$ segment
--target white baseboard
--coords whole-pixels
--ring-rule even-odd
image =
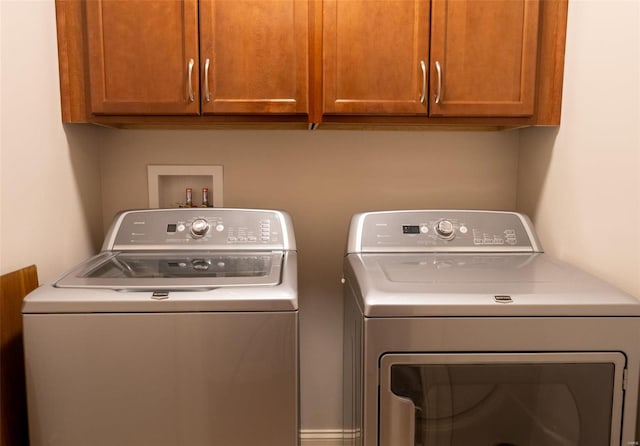
[[[343,430],[339,429],[327,429],[323,430],[307,429],[302,429],[300,432],[300,446],[342,446],[343,442]]]

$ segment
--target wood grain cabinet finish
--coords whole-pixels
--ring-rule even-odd
[[[307,61],[308,19],[307,0],[92,0],[86,2],[86,19],[91,110],[94,114],[170,115],[248,113],[305,113],[307,109]]]
[[[202,85],[202,113],[273,113],[294,114],[307,112],[308,32],[308,0],[200,0],[200,37]]]
[[[323,15],[324,72],[324,113],[387,114],[425,114],[426,108],[420,101],[423,75],[420,62],[428,64],[429,52],[428,45],[430,4],[429,0],[325,0]]]
[[[431,42],[430,95],[429,116],[530,116],[534,114],[538,40],[539,0],[432,0]]]
[[[441,128],[510,128],[535,125],[559,125],[560,121],[568,0],[56,0],[62,115],[63,122],[89,122],[116,127],[212,127],[232,125],[294,128],[393,126],[437,126]]]
[[[23,341],[23,326],[21,310],[24,297],[39,286],[37,270],[35,264],[25,268],[0,276],[0,446],[29,446],[28,430]]]
[[[96,114],[133,114],[144,115],[167,114],[198,114],[198,9],[196,0],[93,0],[85,2],[91,111]]]
[[[325,113],[386,114],[423,114],[454,117],[479,116],[530,116],[534,112],[539,10],[539,0],[359,0],[324,0],[324,41]]]

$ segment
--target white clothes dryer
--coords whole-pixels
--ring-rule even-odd
[[[638,384],[640,380],[640,301],[578,269],[544,254],[528,218],[514,212],[449,210],[383,211],[359,214],[352,218],[344,267],[344,426],[348,444],[362,446],[637,446]]]
[[[296,245],[291,220],[286,213],[268,210],[192,208],[130,211],[117,215],[100,252],[52,284],[42,286],[26,297],[23,308],[25,358],[30,442],[32,446],[190,446],[219,444],[229,446],[297,446],[299,421],[298,362],[298,311]]]

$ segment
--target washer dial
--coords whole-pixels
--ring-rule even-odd
[[[208,232],[209,228],[209,224],[204,218],[199,218],[194,220],[191,226],[191,234],[193,238],[200,238],[204,236]]]

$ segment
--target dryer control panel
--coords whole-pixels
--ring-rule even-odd
[[[530,221],[525,215],[513,212],[464,210],[410,210],[408,211],[396,211],[374,212],[355,215],[352,219],[348,244],[348,252],[467,252],[487,251],[492,252],[542,252]]]
[[[243,250],[295,250],[295,240],[290,218],[286,213],[280,211],[264,210],[212,208],[181,208],[177,209],[157,209],[126,211],[117,216],[105,240],[102,251],[141,250],[203,249],[214,250],[224,249]]]

